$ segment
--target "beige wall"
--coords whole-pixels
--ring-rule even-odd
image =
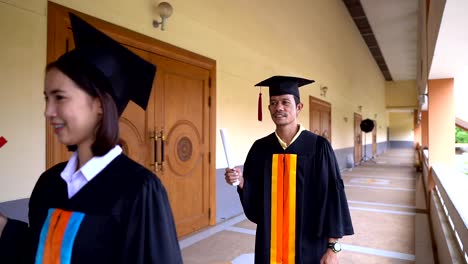
[[[320,97],[319,86],[326,85],[329,89],[325,100],[332,104],[333,148],[353,147],[353,113],[357,111],[357,105],[363,105],[362,118],[376,119],[379,125],[378,142],[385,141],[388,119],[385,108],[385,84],[382,76],[341,0],[296,1],[292,2],[275,0],[249,1],[245,0],[233,1],[204,0],[200,1],[169,1],[174,7],[173,16],[169,18],[166,31],[152,28],[151,1],[69,0],[59,0],[55,2],[216,60],[217,64],[217,127],[228,128],[238,165],[243,163],[248,150],[255,139],[270,133],[274,127],[267,114],[267,92],[264,88],[264,122],[256,122],[256,116],[258,89],[252,87],[255,83],[272,75],[294,75],[315,79],[317,83],[301,88],[301,96],[305,105],[299,121],[308,128],[308,95]],[[0,0],[0,33],[4,36],[0,42],[1,102],[0,106],[1,134],[9,140],[8,144],[0,150],[0,202],[29,196],[33,185],[44,168],[45,159],[42,87],[42,76],[46,53],[46,0]],[[225,166],[220,138],[217,134],[217,168]],[[343,121],[348,116],[348,122]]]
[[[46,22],[45,3],[40,5],[35,1],[21,1],[23,6],[16,6],[12,3],[0,2],[0,96],[0,136],[4,136],[9,142],[0,151],[0,202],[17,198],[28,197],[36,180],[45,167],[45,132],[44,119],[42,114],[43,102],[42,88],[43,84],[43,69],[45,64],[46,46]]]
[[[390,125],[389,134],[389,141],[414,141],[414,118],[413,112],[406,111],[408,112],[389,112],[389,121]]]
[[[418,101],[417,84],[415,80],[408,81],[404,81],[386,82],[385,88],[386,100],[386,106],[390,109],[394,108],[407,109],[417,109],[418,105]]]
[[[389,141],[414,141],[414,110],[418,108],[418,92],[416,80],[408,80],[406,81],[400,81],[386,82],[385,87],[386,106],[389,111],[388,119],[389,117]]]

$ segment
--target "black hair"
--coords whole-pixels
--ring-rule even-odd
[[[63,73],[77,84],[79,88],[92,97],[100,100],[102,108],[102,117],[96,131],[95,140],[91,146],[91,150],[94,156],[103,156],[115,146],[119,141],[119,117],[117,108],[114,100],[108,91],[110,91],[110,83],[99,70],[76,57],[68,53],[61,56],[58,60],[48,64],[46,67],[46,73],[52,69],[57,69]],[[75,145],[67,146],[69,151],[75,151],[78,147]]]
[[[295,103],[296,103],[296,106],[299,105],[300,101],[300,98],[295,95],[293,95]]]

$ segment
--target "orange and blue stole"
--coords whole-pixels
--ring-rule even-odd
[[[272,162],[271,206],[270,255],[270,263],[281,263],[288,264],[295,263],[296,218],[296,176],[297,154],[274,154]]]
[[[38,247],[36,255],[35,263],[38,264],[48,263],[67,264],[71,262],[72,249],[75,238],[85,214],[77,212],[67,211],[59,209],[50,208],[47,217],[43,225],[40,235]]]

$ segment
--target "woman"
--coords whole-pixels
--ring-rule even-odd
[[[21,254],[28,263],[182,263],[174,222],[166,191],[157,177],[149,171],[123,154],[119,144],[118,119],[130,99],[146,108],[156,68],[141,59],[80,19],[70,14],[77,49],[63,55],[56,61],[47,66],[44,93],[46,102],[45,115],[60,142],[68,146],[74,153],[68,162],[58,164],[41,175],[30,197],[29,212],[29,227],[24,240],[29,246],[23,244],[18,252],[24,252],[26,247],[31,254]],[[12,229],[21,230],[25,228],[17,225],[17,221],[8,221],[0,238],[0,247],[12,239]],[[0,217],[0,236],[5,219]],[[11,258],[13,250],[8,250]]]

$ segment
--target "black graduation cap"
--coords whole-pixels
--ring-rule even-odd
[[[312,80],[296,77],[288,76],[273,76],[256,84],[255,86],[260,86],[269,87],[269,96],[275,96],[287,94],[291,94],[295,96],[300,99],[300,96],[298,88],[304,85],[309,84],[315,82]],[[258,120],[262,122],[262,110],[261,95],[261,91],[259,95],[258,106]]]
[[[148,62],[135,54],[114,40],[98,30],[74,14],[69,13],[76,48],[69,53],[73,53],[72,57],[76,57],[90,67],[94,67],[104,75],[109,82],[111,91],[109,91],[115,102],[120,116],[130,100],[146,110],[152,87],[153,81],[156,71],[156,66]]]

